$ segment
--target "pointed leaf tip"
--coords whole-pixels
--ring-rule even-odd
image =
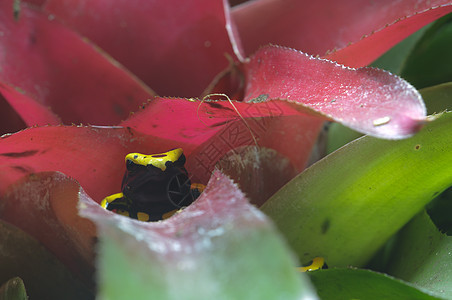
[[[323,115],[327,119],[331,119],[363,133],[382,138],[396,139],[408,137],[419,130],[426,118],[426,110],[420,94],[409,83],[398,77],[385,71],[371,68],[352,69],[324,59],[316,58],[292,49],[275,46],[267,46],[259,50],[250,60],[246,67],[247,85],[245,95],[245,101],[249,101],[263,94],[269,94],[268,99],[284,99],[301,110]]]

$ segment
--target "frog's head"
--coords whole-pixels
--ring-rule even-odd
[[[181,166],[182,167],[185,163],[185,157],[181,148],[176,148],[163,153],[153,154],[148,155],[144,154],[136,153],[131,153],[126,155],[125,159],[128,171],[132,171],[132,169],[143,167],[149,168],[151,167],[155,167],[165,172],[168,166],[173,165]]]

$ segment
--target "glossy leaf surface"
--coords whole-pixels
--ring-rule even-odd
[[[363,299],[370,300],[389,299],[412,300],[441,300],[424,290],[420,290],[400,280],[394,278],[390,276],[366,270],[358,269],[332,269],[330,270],[321,270],[308,273],[309,277],[316,289],[318,294],[321,299]]]
[[[308,261],[316,256],[324,256],[329,266],[360,266],[366,263],[385,241],[426,205],[435,196],[452,184],[452,162],[451,139],[452,113],[445,113],[442,117],[428,125],[419,133],[413,137],[402,141],[384,141],[369,137],[359,139],[340,149],[307,169],[280,190],[261,207],[276,223],[300,258],[302,262]]]
[[[99,278],[99,297],[111,299],[138,298],[148,297],[162,299],[274,299],[279,297],[286,299],[316,299],[304,277],[299,276],[294,267],[295,263],[286,246],[267,219],[262,213],[248,203],[244,196],[229,178],[216,171],[213,175],[205,191],[194,203],[169,219],[161,222],[151,223],[141,222],[112,213],[103,209],[84,194],[81,194],[81,214],[97,223],[100,235]]]
[[[390,263],[388,272],[392,275],[412,283],[417,286],[431,291],[440,297],[452,299],[452,237],[448,236],[439,232],[426,213],[422,212],[409,223],[405,227],[397,237],[393,258]]]

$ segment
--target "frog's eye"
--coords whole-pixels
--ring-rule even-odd
[[[134,162],[130,160],[126,160],[126,165],[127,171],[132,172],[136,171],[139,167],[140,166],[134,163]]]
[[[314,271],[314,270],[323,269],[327,269],[328,267],[323,257],[315,257],[314,259],[305,266],[300,267],[296,268],[301,272]]]

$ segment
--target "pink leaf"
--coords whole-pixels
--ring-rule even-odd
[[[159,1],[97,0],[73,0],[69,1],[49,0],[43,8],[91,40],[121,63],[161,95],[172,96],[199,96],[215,75],[225,68],[228,64],[225,54],[234,57],[233,46],[240,51],[238,41],[230,41],[229,34],[233,34],[229,20],[229,13],[226,0],[214,0],[179,1],[175,0]]]
[[[285,99],[290,104],[319,113],[325,117],[336,121],[358,131],[379,137],[396,139],[409,136],[418,130],[425,121],[426,111],[420,94],[409,84],[405,81],[384,71],[370,68],[352,69],[324,60],[311,57],[303,53],[290,49],[272,46],[260,49],[250,60],[246,67],[246,80],[245,101],[250,101],[263,94],[267,94],[269,99]]]
[[[247,55],[251,54],[260,46],[272,43],[295,48],[311,54],[323,56],[330,50],[346,48],[349,43],[356,43],[356,49],[353,53],[339,53],[327,57],[351,66],[358,67],[366,65],[382,54],[396,43],[423,26],[444,15],[451,11],[450,1],[445,0],[423,1],[413,1],[409,0],[397,1],[388,0],[378,1],[367,0],[339,1],[330,0],[312,1],[284,0],[261,0],[251,1],[244,5],[234,7],[233,16],[237,24],[244,46]],[[369,43],[361,38],[378,31]],[[364,46],[357,46],[362,42]]]
[[[48,171],[60,171],[77,180],[93,198],[100,202],[104,197],[119,191],[121,182],[125,169],[124,156],[131,152],[154,153],[162,152],[175,147],[185,147],[184,144],[141,134],[127,128],[58,126],[32,128],[10,135],[3,136],[0,140],[0,193],[4,192],[7,187],[24,176],[34,173]]]
[[[329,59],[351,67],[361,67],[369,64],[403,39],[422,27],[447,14],[452,12],[452,5],[448,5],[432,8],[398,20],[388,26],[374,32],[369,33],[360,40],[346,47],[328,54],[325,57]]]
[[[37,101],[20,92],[20,89],[14,89],[7,85],[0,83],[0,92],[14,109],[17,114],[18,114],[28,127],[36,125],[56,125],[61,123],[60,119],[47,107],[43,105]],[[27,126],[20,128],[19,129],[25,128]]]
[[[0,3],[0,50],[3,54],[0,58],[0,64],[2,68],[0,75],[0,81],[9,85],[20,88],[29,98],[36,99],[41,106],[51,106],[53,111],[59,115],[65,123],[76,122],[85,122],[99,124],[113,124],[128,116],[129,112],[135,109],[152,94],[150,90],[115,62],[99,52],[96,48],[65,27],[49,16],[22,5],[16,16],[12,12],[12,0]],[[10,93],[5,96],[12,106],[16,106],[20,102],[25,103],[22,95],[14,95]],[[27,109],[16,107],[22,116]],[[24,120],[28,123],[34,120]]]
[[[129,127],[144,134],[173,140],[186,146],[185,151],[187,155],[187,168],[193,175],[193,180],[206,182],[219,159],[226,155],[229,151],[234,152],[236,148],[252,145],[274,149],[287,158],[296,170],[300,171],[305,167],[323,119],[306,115],[281,101],[273,101],[258,103],[251,103],[220,101],[200,101],[181,99],[155,98],[148,103],[143,109],[135,113],[127,120],[120,124],[125,127]],[[293,151],[293,147],[297,147],[297,152]]]
[[[176,237],[183,243],[197,242],[193,238],[197,235],[196,228],[192,228],[186,231],[187,227],[192,221],[197,220],[197,227],[205,227],[220,226],[235,218],[235,212],[245,209],[248,213],[255,214],[260,216],[260,212],[249,206],[246,197],[230,179],[217,170],[212,175],[206,188],[199,198],[192,204],[186,208],[180,213],[162,222],[142,222],[127,218],[104,209],[93,201],[88,195],[82,194],[80,198],[81,206],[81,214],[93,220],[99,221],[99,224],[116,223],[120,220],[138,231],[147,231],[151,235],[160,236],[160,238],[153,240],[153,246],[166,250],[162,254],[167,255],[171,255],[171,249],[175,249],[172,245],[175,241],[172,239]],[[187,234],[185,237],[178,236],[181,230]],[[204,215],[204,217],[199,218],[200,215]],[[195,246],[187,244],[188,247]]]

